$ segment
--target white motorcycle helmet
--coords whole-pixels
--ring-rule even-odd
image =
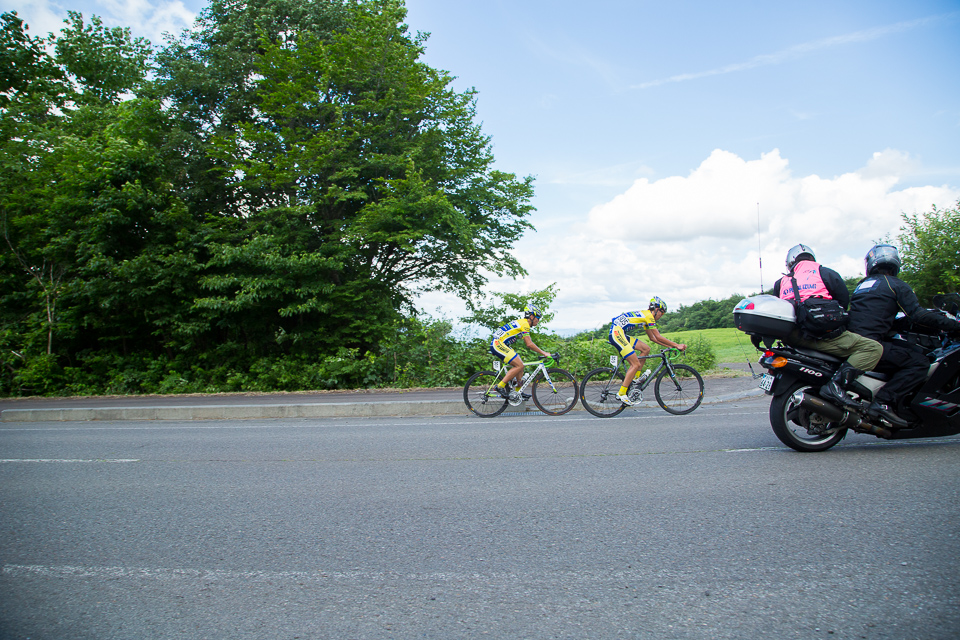
[[[802,244],[798,244],[790,249],[787,253],[785,262],[787,270],[792,270],[793,266],[800,260],[801,256],[809,256],[809,259],[815,261],[816,259],[813,251],[809,246]]]

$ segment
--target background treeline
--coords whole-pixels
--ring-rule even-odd
[[[735,326],[732,310],[745,296],[740,294],[735,294],[722,300],[709,300],[700,301],[688,306],[680,305],[676,312],[666,313],[659,323],[662,331],[670,332],[713,329],[718,328],[731,328]],[[845,283],[851,293],[861,278],[845,278]],[[773,295],[773,286],[763,292]]]
[[[72,12],[60,33],[34,37],[14,11],[0,16],[0,395],[205,392],[387,386],[460,385],[471,372],[489,363],[485,340],[456,334],[451,320],[418,317],[413,306],[417,291],[431,288],[451,291],[467,301],[474,337],[518,315],[526,300],[508,294],[477,298],[489,274],[518,276],[526,273],[510,251],[530,225],[533,179],[495,170],[491,143],[476,121],[474,93],[453,91],[449,74],[422,64],[423,40],[408,33],[402,0],[213,0],[192,28],[160,47]],[[958,290],[958,213],[937,210],[904,219],[904,274],[923,297],[947,288]],[[564,352],[563,366],[582,373],[608,358],[605,336],[581,335],[566,339],[550,334],[548,321],[535,337],[539,345]],[[665,319],[663,332],[729,326],[735,297],[683,307]],[[700,340],[686,357],[702,370],[711,367],[711,347]],[[551,287],[529,296],[548,306],[557,292]]]

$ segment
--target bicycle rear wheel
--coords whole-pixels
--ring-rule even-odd
[[[576,404],[578,399],[578,389],[576,380],[570,372],[557,368],[550,368],[546,370],[553,387],[541,374],[534,380],[532,394],[533,399],[537,407],[546,414],[555,416],[564,414],[571,410]]]
[[[593,369],[585,375],[580,386],[580,399],[585,409],[590,413],[598,417],[609,417],[616,416],[624,410],[625,406],[617,398],[617,394],[622,383],[622,375],[608,367]]]
[[[494,417],[503,412],[508,402],[497,393],[495,386],[499,376],[495,373],[490,371],[480,371],[470,377],[464,388],[464,400],[470,411],[482,418]]]
[[[677,415],[687,414],[695,410],[703,401],[704,385],[702,377],[693,367],[682,364],[671,364],[676,377],[672,379],[666,369],[657,377],[655,385],[655,397],[660,406],[668,412]]]

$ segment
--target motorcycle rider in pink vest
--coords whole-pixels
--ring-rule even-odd
[[[836,356],[846,358],[829,382],[821,387],[820,396],[846,406],[857,405],[844,390],[865,371],[873,369],[882,355],[883,349],[879,342],[848,331],[832,339],[811,340],[802,337],[795,329],[788,340],[793,345],[816,350]],[[788,251],[785,263],[789,273],[774,285],[774,294],[783,299],[793,301],[795,294],[792,279],[796,278],[800,301],[813,297],[836,300],[845,310],[849,306],[850,294],[842,278],[837,272],[817,263],[812,248],[799,243]]]

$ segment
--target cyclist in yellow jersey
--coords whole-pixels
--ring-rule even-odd
[[[546,357],[552,356],[534,344],[529,334],[530,329],[538,324],[543,315],[540,309],[529,304],[525,309],[525,315],[498,328],[494,333],[490,347],[490,352],[510,367],[503,379],[497,384],[497,391],[501,396],[506,398],[509,393],[506,388],[507,383],[512,380],[519,382],[522,378],[524,367],[522,360],[511,346],[518,338],[522,338],[526,347]]]
[[[628,389],[636,374],[642,366],[639,358],[649,356],[651,349],[647,344],[629,335],[638,328],[644,329],[648,338],[653,342],[660,345],[685,350],[687,345],[676,343],[662,336],[656,327],[656,322],[665,314],[667,307],[663,300],[656,296],[651,299],[648,310],[626,312],[612,319],[608,340],[629,365],[616,398],[629,407],[635,403],[628,398]]]

